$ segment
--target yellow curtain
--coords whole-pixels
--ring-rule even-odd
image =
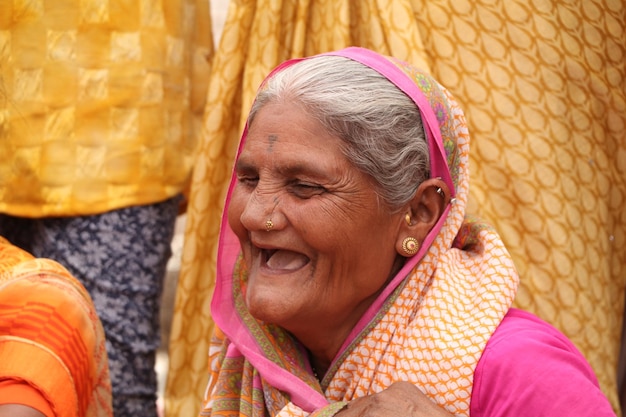
[[[409,61],[426,69],[450,89],[465,109],[472,136],[471,210],[494,223],[515,259],[522,281],[516,305],[531,311],[560,328],[583,352],[598,375],[603,390],[619,414],[616,379],[626,279],[626,181],[625,3],[620,0],[509,0],[502,2],[479,0],[231,0],[222,36],[213,60],[201,142],[192,182],[181,270],[172,329],[168,383],[166,389],[166,412],[168,416],[197,415],[206,383],[208,342],[212,326],[209,309],[214,279],[217,239],[223,199],[243,121],[260,81],[276,65],[287,58],[310,55],[351,45],[362,46]]]

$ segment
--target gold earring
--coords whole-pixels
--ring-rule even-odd
[[[267,232],[269,232],[274,226],[274,225],[271,219],[268,219],[265,223],[265,227]]]
[[[409,225],[410,227],[411,223],[411,218],[409,213],[408,212],[405,216],[405,220],[408,226]]]
[[[415,255],[418,251],[419,247],[419,243],[418,242],[415,238],[411,237],[408,237],[403,240],[402,244],[402,248],[405,253],[409,256],[411,256]]]

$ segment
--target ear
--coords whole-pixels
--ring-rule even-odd
[[[396,250],[401,256],[408,257],[414,255],[403,246],[406,238],[414,238],[418,245],[421,244],[442,215],[447,205],[450,201],[450,193],[445,183],[439,177],[427,180],[420,184],[414,196],[405,209],[398,236],[396,242]]]

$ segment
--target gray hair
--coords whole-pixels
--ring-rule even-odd
[[[391,210],[396,211],[411,200],[418,186],[429,177],[429,154],[419,110],[413,101],[387,79],[371,68],[347,58],[334,56],[321,56],[307,59],[280,71],[268,80],[257,96],[249,115],[248,123],[252,123],[256,115],[265,104],[276,101],[299,103],[331,133],[343,141],[343,151],[347,159],[356,167],[372,177],[379,186],[377,192]]]

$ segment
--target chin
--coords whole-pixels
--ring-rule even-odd
[[[256,295],[251,295],[248,293],[246,297],[246,305],[251,315],[256,319],[265,323],[279,325],[284,322],[284,318],[290,316],[282,302],[275,297],[264,297]]]

